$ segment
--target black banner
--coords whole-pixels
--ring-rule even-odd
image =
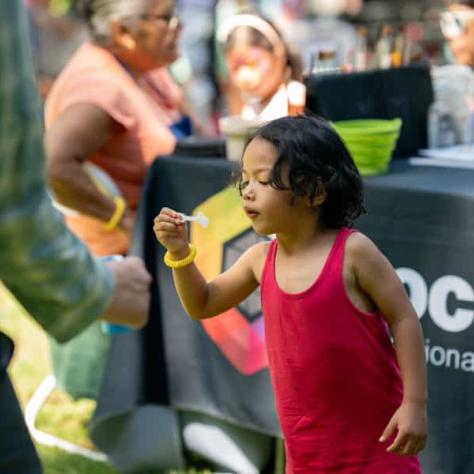
[[[133,349],[125,355],[116,339],[113,343],[95,426],[99,432],[101,422],[127,410],[147,404],[166,405],[178,412],[195,412],[275,437],[280,435],[266,363],[258,295],[252,295],[245,303],[221,316],[202,323],[189,320],[180,305],[172,282],[171,271],[162,264],[163,250],[155,240],[152,231],[153,219],[163,205],[188,214],[200,210],[210,218],[210,228],[191,227],[191,237],[198,247],[198,265],[209,279],[231,264],[240,253],[257,239],[244,217],[236,190],[228,187],[231,163],[221,160],[171,157],[157,160],[150,171],[133,252],[143,256],[155,279],[152,321],[140,335],[134,335]],[[406,287],[423,325],[429,376],[429,443],[421,456],[424,472],[431,474],[472,474],[474,470],[474,213],[474,171],[410,166],[398,161],[389,174],[365,179],[368,215],[360,219],[356,226],[373,239],[394,265]],[[133,386],[126,384],[128,374],[132,374]],[[108,436],[107,429],[101,435],[102,440]]]

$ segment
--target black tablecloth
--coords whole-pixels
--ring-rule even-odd
[[[364,179],[368,214],[360,218],[355,226],[368,235],[390,259],[405,284],[423,325],[429,374],[429,443],[421,458],[426,474],[471,474],[474,470],[474,289],[474,171],[410,165],[403,159],[392,164],[389,174]],[[163,250],[155,241],[152,231],[153,218],[164,205],[190,214],[197,208],[206,209],[223,224],[232,227],[236,199],[223,190],[228,186],[232,164],[224,160],[171,157],[158,159],[150,169],[132,252],[143,256],[154,277],[152,319],[145,331],[115,339],[113,343],[96,419],[96,428],[103,421],[138,406],[158,404],[209,415],[253,430],[272,435],[280,434],[273,406],[273,398],[267,370],[258,366],[258,341],[240,352],[243,361],[224,351],[225,344],[213,343],[210,330],[186,317],[178,302],[169,271],[162,263]],[[238,252],[253,241],[252,231],[235,229],[238,234],[226,251]],[[242,314],[251,315],[250,322],[258,324],[253,301]],[[219,241],[219,237],[213,234],[209,238]]]
[[[408,157],[427,146],[427,120],[429,107],[433,100],[433,92],[430,68],[425,65],[411,65],[406,67],[374,70],[358,72],[347,74],[322,74],[318,73],[311,75],[307,78],[307,109],[334,121],[353,119],[391,119],[397,117],[402,119],[402,129],[394,153],[394,157]]]

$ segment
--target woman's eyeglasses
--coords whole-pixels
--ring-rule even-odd
[[[440,18],[440,24],[441,30],[443,34],[446,38],[452,38],[461,36],[465,32],[467,24],[469,20],[474,18],[474,10],[458,10],[456,11],[445,11],[441,13]]]
[[[166,23],[167,27],[171,29],[175,29],[179,23],[179,18],[177,12],[173,11],[172,13],[163,15],[155,14],[144,14],[140,15],[140,18],[151,20],[157,23],[162,22]]]

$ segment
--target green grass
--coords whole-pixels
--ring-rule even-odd
[[[48,339],[43,331],[24,311],[0,283],[0,329],[12,338],[15,342],[15,354],[9,370],[14,385],[22,407],[27,402],[46,375],[51,373]],[[38,429],[88,448],[94,448],[87,432],[87,424],[95,408],[95,401],[85,399],[74,402],[64,391],[56,389],[50,396],[38,415],[36,425]],[[45,474],[117,474],[116,470],[108,464],[91,461],[82,457],[69,454],[61,450],[37,445],[38,450],[43,464]],[[205,474],[210,472],[191,469],[186,474]],[[172,471],[167,474],[184,474],[182,471]]]

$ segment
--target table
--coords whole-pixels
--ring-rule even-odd
[[[242,223],[236,191],[227,190],[232,164],[222,159],[183,157],[159,158],[150,169],[131,253],[143,256],[154,277],[151,323],[143,332],[114,338],[92,432],[93,437],[101,448],[110,451],[115,458],[124,445],[117,449],[117,432],[138,421],[126,421],[124,414],[134,413],[138,407],[169,407],[178,419],[175,431],[180,431],[180,412],[205,414],[210,420],[235,424],[246,430],[271,437],[280,435],[264,356],[257,298],[253,297],[227,318],[231,322],[208,326],[188,320],[178,302],[169,271],[162,263],[163,250],[155,241],[152,231],[153,219],[163,205],[188,213],[201,209],[218,225],[203,234],[196,229],[191,237],[199,242],[200,264],[209,276],[232,262],[240,252],[258,238]],[[433,474],[466,474],[474,472],[474,341],[474,170],[448,169],[424,166],[410,166],[406,160],[395,160],[388,174],[364,178],[368,213],[357,221],[356,227],[367,234],[392,261],[407,289],[423,325],[429,376],[429,443],[421,458],[426,473]],[[150,433],[142,416],[140,429],[133,433]],[[128,450],[127,455],[138,459],[142,454]]]

